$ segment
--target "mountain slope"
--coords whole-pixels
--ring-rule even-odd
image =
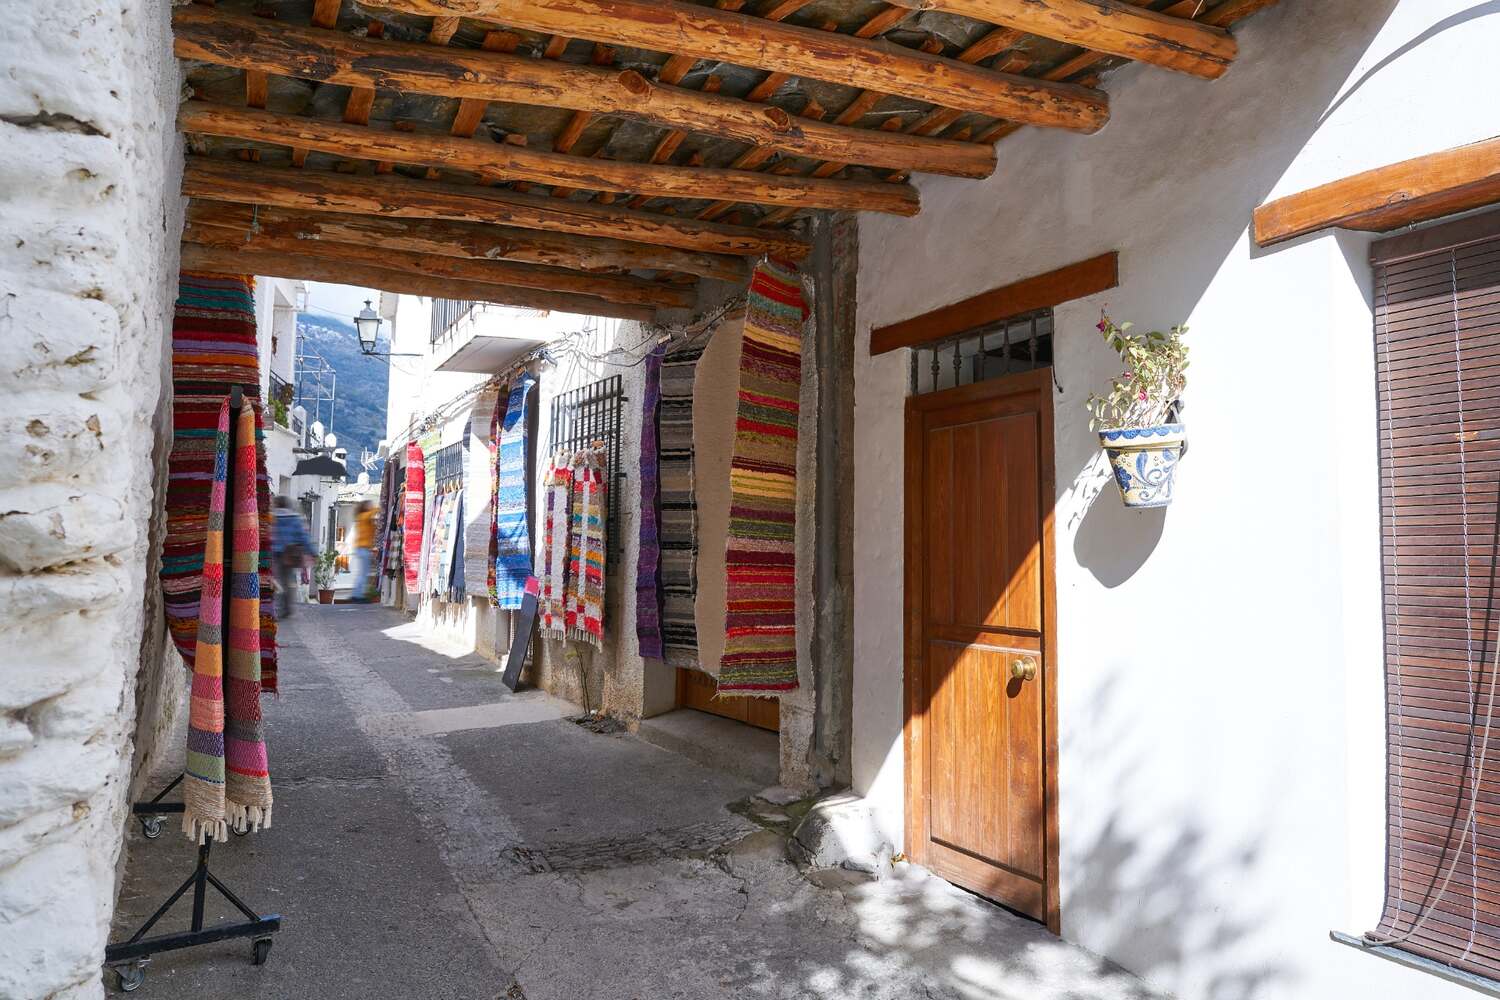
[[[327,401],[322,404],[322,419],[336,435],[340,446],[348,449],[351,483],[362,470],[358,462],[362,449],[373,453],[384,434],[387,404],[388,366],[382,358],[363,355],[359,348],[355,329],[351,323],[333,317],[303,312],[298,314],[299,351],[312,351],[324,358],[337,374],[331,419]],[[299,368],[298,390],[311,419],[315,417],[313,403],[306,398],[311,392]],[[379,479],[380,462],[370,470],[372,482]]]

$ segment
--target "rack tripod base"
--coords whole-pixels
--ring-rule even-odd
[[[113,970],[120,991],[133,992],[143,983],[145,967],[155,954],[238,938],[251,938],[251,960],[254,965],[264,964],[270,953],[273,934],[280,929],[281,917],[275,914],[259,915],[245,904],[209,870],[208,863],[212,841],[208,840],[199,847],[197,864],[193,872],[138,930],[128,940],[106,946],[105,965]],[[157,923],[190,888],[194,890],[191,928],[183,932],[146,937]],[[207,889],[211,886],[247,919],[241,922],[204,927],[204,913]],[[152,812],[171,811],[169,803],[152,804]]]

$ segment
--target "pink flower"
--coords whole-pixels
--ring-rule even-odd
[[[1143,389],[1139,394],[1139,400],[1143,402],[1147,400],[1148,396],[1146,392]]]

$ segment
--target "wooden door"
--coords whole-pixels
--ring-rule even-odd
[[[677,700],[679,707],[690,708],[731,719],[774,732],[779,732],[779,699],[742,696],[718,697],[717,684],[714,678],[703,672],[688,668],[677,668]]]
[[[1052,523],[1053,489],[1050,370],[1041,370],[910,398],[906,410],[905,667],[908,855],[943,877],[1058,928],[1055,768],[1056,752]]]

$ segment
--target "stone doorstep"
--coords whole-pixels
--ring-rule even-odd
[[[690,709],[677,710],[639,721],[636,735],[644,741],[708,767],[741,777],[764,786],[774,785],[779,778],[779,735],[731,720]]]

